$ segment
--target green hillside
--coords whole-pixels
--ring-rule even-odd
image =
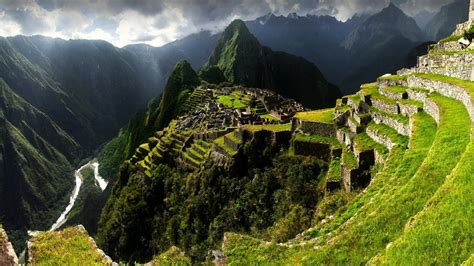
[[[64,131],[45,114],[28,103],[14,92],[10,88],[4,81],[0,79],[0,128],[1,136],[0,144],[1,150],[0,169],[0,193],[2,197],[0,204],[0,216],[4,225],[10,232],[10,239],[19,247],[24,246],[25,229],[33,225],[46,229],[59,216],[61,207],[67,202],[69,190],[73,183],[73,178],[66,178],[73,173],[73,167],[70,162],[76,160],[81,147],[73,138]],[[21,214],[18,210],[22,210]]]

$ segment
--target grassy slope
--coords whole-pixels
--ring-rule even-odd
[[[426,208],[416,216],[399,239],[380,256],[373,261],[383,261],[393,264],[453,264],[460,264],[472,254],[474,245],[474,231],[472,225],[474,218],[474,209],[472,203],[474,201],[472,173],[474,169],[472,161],[474,154],[474,143],[471,141],[468,146],[456,169],[449,175],[443,185],[429,201]],[[462,86],[474,99],[474,87],[473,83],[438,75],[427,74],[419,76]],[[471,128],[471,140],[474,136],[474,132]],[[415,252],[418,256],[407,256]]]
[[[393,187],[399,184],[399,178],[389,178],[395,176],[409,176],[413,174],[423,161],[433,141],[436,130],[436,126],[433,120],[423,112],[414,116],[414,130],[412,138],[409,145],[410,149],[406,152],[400,148],[395,148],[389,156],[385,169],[378,174],[371,185],[365,193],[359,195],[347,208],[336,214],[334,219],[329,223],[324,224],[314,228],[307,233],[310,236],[323,236],[339,227],[358,212],[364,211],[364,206],[369,203],[372,197],[381,198],[392,193],[390,192],[384,193],[383,188],[390,184]],[[229,256],[231,262],[244,263],[250,259],[255,259],[256,262],[261,261],[277,261],[281,262],[286,260],[287,263],[294,263],[301,262],[301,258],[306,255],[314,255],[314,250],[302,252],[295,248],[287,251],[285,255],[281,255],[283,247],[273,246],[281,252],[275,253],[265,253],[265,250],[271,249],[268,244],[252,239],[245,237],[248,244],[247,247],[242,247],[239,240],[241,236],[229,234],[229,238],[233,239],[228,241],[226,252]],[[238,254],[246,250],[248,256],[246,259]],[[343,256],[344,252],[336,254],[333,258],[337,258],[337,256]],[[326,248],[324,252],[330,252]],[[378,202],[376,200],[371,202]]]
[[[322,262],[359,264],[367,261],[400,235],[406,222],[414,215],[423,209],[429,199],[443,183],[447,175],[451,172],[458,162],[468,143],[470,123],[469,117],[463,105],[456,101],[440,96],[433,96],[433,100],[437,102],[441,108],[441,122],[432,147],[425,159],[416,160],[409,163],[405,160],[397,174],[392,178],[396,181],[389,180],[383,187],[383,191],[371,199],[372,203],[366,204],[358,214],[328,245],[323,247],[320,252],[311,252],[305,261],[313,263]],[[459,117],[455,120],[449,118]]]
[[[96,250],[87,233],[79,231],[75,228],[68,228],[61,231],[43,232],[40,233],[34,237],[32,251],[35,265],[106,265],[101,256]]]

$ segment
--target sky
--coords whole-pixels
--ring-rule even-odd
[[[286,15],[293,12],[302,15],[310,14],[315,15],[332,15],[343,22],[357,13],[375,13],[388,5],[391,0],[227,0],[0,0],[0,36],[29,35],[42,35],[67,39],[100,39],[105,40],[119,47],[136,43],[145,43],[155,46],[160,46],[201,30],[220,31],[234,19],[251,20],[271,12],[277,14]],[[436,12],[442,6],[454,0],[392,0],[408,14],[413,16],[423,11]]]

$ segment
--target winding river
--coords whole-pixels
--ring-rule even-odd
[[[74,175],[75,177],[75,186],[70,197],[69,203],[59,217],[55,223],[51,226],[50,231],[53,231],[59,228],[67,221],[68,215],[74,206],[75,203],[80,191],[83,181],[83,177],[81,172],[85,169],[88,168],[92,169],[94,173],[95,185],[99,187],[103,191],[105,190],[108,184],[107,181],[102,178],[99,174],[99,162],[89,162],[76,170]]]

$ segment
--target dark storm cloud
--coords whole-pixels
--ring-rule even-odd
[[[95,34],[97,38],[105,36],[112,38],[107,40],[123,46],[126,42],[135,42],[139,41],[152,42],[156,37],[155,44],[179,38],[202,29],[219,30],[235,18],[252,19],[270,12],[284,15],[294,12],[300,15],[308,14],[325,15],[330,15],[342,20],[348,19],[356,13],[374,13],[387,6],[390,0],[253,0],[0,0],[0,21],[4,22],[4,26],[0,26],[0,33],[12,32],[4,28],[18,25],[22,30],[17,34],[41,34],[77,38],[88,38],[88,34]],[[454,0],[392,0],[407,13],[413,16],[420,12],[424,11],[435,12],[442,6]]]

